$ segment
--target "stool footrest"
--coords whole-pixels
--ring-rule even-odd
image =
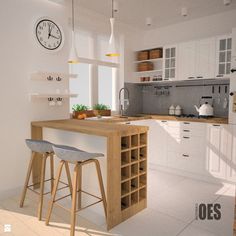
[[[28,189],[35,193],[39,195],[40,193],[37,191],[31,188],[32,187],[36,185],[40,184],[40,182],[33,184],[27,186],[27,190]],[[60,183],[66,185],[66,186],[59,188],[58,187],[58,191],[69,187],[69,184],[64,183],[66,182],[60,181],[59,181]],[[51,178],[43,181],[45,182],[43,183],[53,180],[55,180],[55,178]],[[45,195],[49,194],[52,192],[50,191],[47,192],[42,194]]]
[[[99,203],[103,201],[103,199],[102,198],[87,192],[82,190],[78,190],[77,192],[82,192],[95,198],[99,199],[99,200],[93,203],[81,208],[77,209],[76,212],[78,212],[87,208],[94,205]],[[68,194],[53,201],[53,203],[62,208],[68,211],[71,211],[71,209],[69,209],[57,203],[59,201],[70,196],[72,196],[72,194]]]
[[[101,200],[95,202],[84,207],[77,209],[76,212],[78,212],[87,208],[94,205],[99,203],[102,202],[102,198]]]

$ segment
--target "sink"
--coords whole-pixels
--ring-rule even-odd
[[[100,117],[93,117],[85,118],[85,120],[103,120],[115,118],[112,116],[102,116]]]

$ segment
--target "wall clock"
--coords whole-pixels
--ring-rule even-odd
[[[64,40],[64,36],[62,28],[56,23],[52,20],[48,18],[40,18],[36,23],[35,28],[35,32],[36,38],[39,44],[44,48],[51,51],[56,51],[62,48],[63,46]]]

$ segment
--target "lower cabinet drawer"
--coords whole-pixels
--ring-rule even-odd
[[[205,152],[206,146],[205,137],[195,137],[187,135],[183,135],[185,136],[177,137],[169,136],[168,139],[168,150],[171,151],[179,153],[184,152],[191,153],[195,154],[196,153],[202,152],[200,153]]]
[[[205,159],[205,155],[201,153],[197,154],[191,154],[183,152],[181,153],[172,152],[168,152],[168,167],[180,170],[197,174],[206,175],[208,174],[206,161]]]

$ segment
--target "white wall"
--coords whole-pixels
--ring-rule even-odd
[[[185,22],[164,27],[152,30],[146,32],[144,38],[143,45],[140,45],[140,49],[148,48],[165,45],[178,43],[184,41],[188,41],[203,38],[225,34],[231,33],[232,28],[236,26],[236,10],[228,11],[223,13],[201,18],[189,21],[185,21]]]
[[[48,109],[47,102],[35,103],[29,103],[28,93],[32,90],[32,87],[37,87],[36,82],[30,81],[29,74],[37,70],[67,72],[68,68],[67,60],[68,54],[68,42],[66,39],[64,48],[60,51],[56,53],[49,53],[39,47],[34,38],[34,25],[37,19],[43,16],[48,16],[53,18],[63,27],[66,38],[68,34],[67,17],[67,8],[50,2],[46,0],[9,0],[5,1],[0,1],[0,26],[1,30],[0,51],[0,64],[1,80],[0,91],[0,105],[1,109],[0,122],[0,154],[1,158],[0,171],[0,198],[7,196],[12,190],[22,185],[24,180],[30,153],[27,149],[23,139],[30,137],[30,123],[32,120],[47,119],[59,119],[68,116],[68,103],[60,108]]]
[[[64,5],[58,5],[47,0],[9,0],[5,1],[0,1],[0,25],[1,31],[0,58],[0,70],[1,74],[0,97],[1,114],[0,119],[0,154],[1,158],[0,171],[0,199],[8,196],[23,185],[26,171],[30,155],[29,151],[26,147],[24,140],[30,137],[30,122],[34,120],[59,119],[68,117],[69,107],[69,103],[65,103],[62,107],[49,108],[46,101],[33,103],[29,101],[28,93],[34,91],[44,86],[48,89],[53,89],[53,86],[48,87],[41,82],[30,81],[29,74],[36,71],[68,72],[68,66],[67,62],[70,40],[69,42],[68,16],[70,16],[70,11]],[[43,16],[48,16],[52,18],[62,26],[64,30],[66,40],[63,49],[56,53],[49,53],[40,47],[35,40],[33,31],[36,20]],[[132,61],[132,52],[137,45],[142,33],[135,34],[137,31],[125,25],[117,24],[119,33],[124,40],[123,44],[124,48],[123,55],[120,62],[125,63],[126,67],[121,66],[121,88],[125,77],[130,77]],[[84,9],[80,9],[78,27],[99,32],[104,32],[109,35],[110,31],[109,19]],[[135,38],[136,34],[140,36]]]

